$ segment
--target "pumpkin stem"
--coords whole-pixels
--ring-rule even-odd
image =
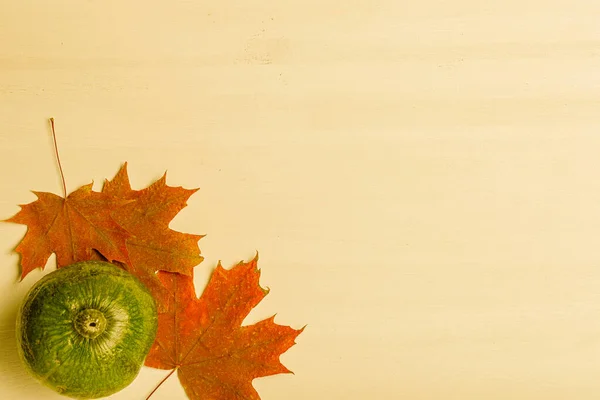
[[[77,314],[73,323],[76,330],[80,335],[88,339],[93,339],[97,337],[105,331],[107,324],[106,318],[101,311],[94,309],[84,309]]]
[[[159,383],[152,391],[147,397],[145,400],[149,400],[150,398],[158,389],[173,373],[178,369],[176,368],[172,370],[171,370],[169,374],[159,382]]]

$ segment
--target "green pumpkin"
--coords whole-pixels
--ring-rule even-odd
[[[135,379],[154,340],[157,328],[157,312],[154,300],[145,287],[130,273],[109,263],[97,261],[88,261],[73,264],[50,273],[37,282],[28,293],[17,317],[17,340],[19,353],[27,368],[37,379],[63,395],[80,399],[90,399],[108,396],[126,387]]]

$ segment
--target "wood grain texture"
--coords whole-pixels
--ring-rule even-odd
[[[298,399],[597,399],[600,368],[600,161],[600,2],[592,0],[425,1],[359,0],[208,2],[184,1],[9,1],[0,2],[0,160],[2,166],[0,218],[14,214],[18,204],[34,200],[28,190],[61,192],[46,119],[54,116],[69,189],[110,176],[127,160],[133,185],[139,189],[168,170],[168,184],[201,188],[172,226],[177,230],[209,235],[200,242],[206,260],[196,270],[200,288],[219,259],[227,266],[260,252],[263,284],[272,290],[248,322],[277,313],[277,323],[308,327],[282,361],[297,374],[254,381],[263,400]],[[5,271],[0,278],[0,338],[6,338],[0,352],[0,397],[17,396],[22,399],[58,399],[20,372],[10,333],[17,304],[40,273],[16,285],[18,258],[11,251],[25,231],[21,226],[1,224],[0,253]],[[112,399],[142,398],[164,374],[147,368],[135,383]],[[157,392],[155,400],[186,398],[174,378]]]

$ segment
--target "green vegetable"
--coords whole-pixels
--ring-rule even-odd
[[[154,300],[145,287],[131,274],[109,263],[97,261],[76,263],[52,272],[36,283],[28,293],[17,317],[17,338],[19,353],[29,371],[38,379],[51,388],[64,395],[80,399],[90,399],[108,396],[126,387],[135,379],[154,340],[157,328],[157,312]]]

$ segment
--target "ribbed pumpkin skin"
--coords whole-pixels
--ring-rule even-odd
[[[48,274],[32,287],[20,309],[17,318],[17,339],[19,352],[26,366],[35,377],[51,388],[66,396],[81,399],[90,399],[108,396],[126,387],[135,379],[154,340],[157,328],[157,312],[154,300],[145,287],[131,274],[109,263],[97,261],[75,263]]]

